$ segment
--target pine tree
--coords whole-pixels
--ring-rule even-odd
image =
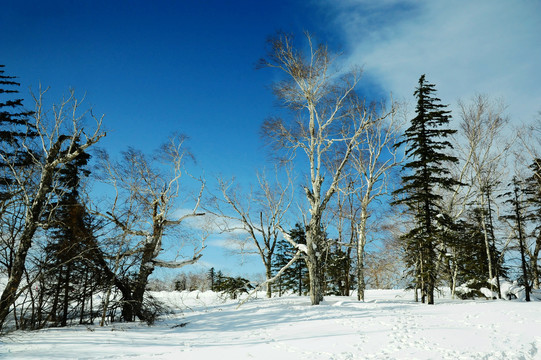
[[[28,145],[28,141],[37,136],[34,126],[29,121],[29,117],[34,113],[23,109],[22,99],[19,98],[11,100],[0,100],[0,172],[0,201],[5,201],[13,196],[13,192],[7,188],[14,182],[8,171],[10,164],[16,166],[29,166],[32,162],[32,158],[31,154],[23,144]],[[21,84],[15,81],[16,77],[4,75],[4,65],[0,65],[0,95],[10,95],[18,93],[17,87]]]
[[[457,131],[444,128],[449,122],[451,116],[445,105],[440,104],[441,100],[433,95],[436,91],[435,85],[427,83],[423,74],[419,80],[419,85],[414,93],[417,98],[416,115],[411,121],[411,126],[405,131],[405,140],[399,142],[396,146],[407,144],[405,155],[410,161],[403,167],[407,174],[402,176],[403,186],[393,194],[402,196],[393,203],[406,205],[416,220],[413,229],[401,237],[405,244],[406,260],[409,266],[413,268],[417,287],[421,289],[424,301],[426,296],[428,304],[433,304],[437,275],[437,252],[440,241],[436,220],[441,211],[438,203],[443,199],[439,189],[449,189],[459,183],[451,177],[448,169],[449,163],[458,162],[457,158],[445,153],[447,149],[452,148],[451,143],[445,139]]]

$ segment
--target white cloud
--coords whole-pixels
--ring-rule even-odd
[[[221,217],[208,213],[203,216],[189,217],[184,220],[183,225],[191,229],[207,232],[213,234],[218,234],[226,232],[232,234],[246,234],[246,230],[243,229],[243,224],[238,220]],[[192,213],[193,209],[179,208],[173,212],[172,219],[177,219],[181,217]],[[204,212],[204,210],[200,210],[199,212]]]
[[[489,0],[467,1],[438,1],[430,0],[411,2],[389,0],[378,2],[363,0],[348,0],[337,2],[325,2],[324,8],[330,11],[344,37],[348,62],[363,65],[367,74],[378,82],[387,91],[392,91],[395,98],[413,101],[412,95],[420,75],[425,73],[429,82],[435,83],[443,103],[456,104],[457,99],[469,100],[476,92],[502,98],[509,105],[508,113],[515,124],[531,121],[541,109],[541,20],[541,1],[503,1]]]
[[[208,243],[209,246],[213,246],[218,247],[224,249],[233,254],[254,255],[258,255],[258,251],[252,239],[247,237],[242,238],[236,237],[226,236],[217,236],[215,235]]]

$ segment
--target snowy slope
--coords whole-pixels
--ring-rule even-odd
[[[379,291],[367,291],[367,302],[361,303],[347,297],[327,297],[321,306],[310,306],[308,298],[294,296],[250,301],[237,310],[237,302],[220,300],[214,293],[160,293],[154,294],[171,306],[184,309],[151,327],[144,324],[114,324],[104,328],[84,326],[66,329],[49,329],[37,332],[16,332],[0,339],[0,356],[9,359],[269,359],[277,360],[304,359],[541,359],[541,302],[497,301],[466,301],[439,299],[436,305],[428,306],[411,302],[412,294],[401,291]]]

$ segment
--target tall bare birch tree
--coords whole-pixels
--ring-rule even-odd
[[[357,276],[358,300],[364,301],[365,280],[364,278],[365,248],[367,240],[367,230],[370,213],[370,205],[379,197],[385,194],[389,194],[388,187],[392,169],[400,164],[401,160],[398,154],[398,148],[393,147],[398,141],[406,119],[399,117],[397,105],[392,103],[389,111],[383,107],[379,109],[371,108],[363,110],[361,116],[371,119],[368,126],[362,134],[360,143],[353,153],[351,165],[355,172],[359,174],[360,185],[355,192],[359,205],[357,218],[355,222],[357,238]]]
[[[338,184],[354,149],[361,140],[361,136],[370,118],[351,116],[351,111],[362,104],[355,94],[355,88],[360,79],[361,73],[360,69],[354,69],[346,74],[336,73],[333,63],[333,58],[326,45],[314,43],[311,35],[306,33],[307,47],[305,52],[293,44],[293,36],[280,33],[269,40],[270,49],[266,58],[261,60],[260,65],[280,70],[285,78],[273,84],[273,92],[282,105],[293,113],[292,118],[288,119],[272,118],[265,121],[262,127],[263,136],[269,140],[277,152],[286,152],[292,160],[299,151],[304,154],[303,160],[295,159],[298,164],[303,164],[307,173],[307,180],[303,187],[308,204],[306,232],[306,261],[309,272],[311,304],[316,305],[323,301],[324,281],[323,257],[327,246],[327,241],[322,222],[323,216],[331,199],[338,189]],[[342,156],[333,172],[326,172],[323,162],[328,154],[340,152]]]
[[[8,281],[0,298],[0,331],[12,307],[15,302],[25,269],[25,264],[28,253],[33,243],[35,233],[40,228],[47,228],[47,221],[44,217],[45,212],[49,206],[52,195],[57,187],[59,171],[66,164],[71,162],[81,153],[100,140],[106,134],[101,131],[102,117],[95,117],[92,111],[81,112],[82,101],[77,99],[73,90],[58,104],[53,106],[51,111],[46,110],[46,104],[44,98],[47,89],[40,88],[38,94],[32,94],[35,105],[35,110],[30,120],[38,137],[21,142],[21,146],[31,157],[32,162],[30,166],[21,169],[9,158],[2,159],[8,166],[14,181],[13,185],[18,188],[18,194],[24,206],[25,215],[17,241]],[[90,133],[85,132],[83,125],[85,119],[92,120],[94,128]],[[4,154],[0,150],[0,157]]]
[[[500,102],[495,102],[483,95],[477,95],[469,103],[459,102],[460,116],[460,134],[466,141],[464,147],[469,155],[469,181],[475,192],[475,202],[485,213],[491,204],[493,192],[499,184],[496,180],[502,178],[504,162],[512,143],[505,132],[508,119],[505,115],[505,106]],[[487,223],[487,216],[483,216],[481,223],[484,236],[488,265],[488,274],[491,290],[493,290],[493,278],[497,279],[498,292],[501,296],[497,271],[497,264],[494,263],[496,259],[490,248],[495,246],[491,224]]]

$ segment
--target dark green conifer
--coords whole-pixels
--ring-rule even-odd
[[[449,237],[450,245],[454,248],[457,255],[457,270],[456,279],[458,284],[467,286],[470,292],[457,294],[463,298],[472,298],[484,296],[480,288],[487,288],[487,279],[488,267],[487,254],[485,246],[485,237],[482,224],[483,216],[488,216],[484,210],[480,208],[475,208],[467,212],[465,219],[458,222],[452,237]],[[495,269],[497,274],[501,276],[506,276],[507,270],[500,261],[496,261],[501,255],[492,241],[491,246],[490,253],[493,258],[492,263],[496,265]],[[486,229],[490,232],[492,229]]]
[[[419,84],[414,93],[417,99],[416,115],[411,121],[411,125],[405,132],[405,139],[395,146],[406,144],[406,149],[405,153],[408,161],[404,167],[405,173],[402,177],[402,187],[394,193],[400,196],[394,203],[405,205],[414,217],[415,221],[412,229],[406,234],[402,236],[405,246],[407,263],[413,269],[416,282],[416,287],[422,289],[423,299],[427,298],[428,304],[434,304],[434,291],[436,284],[437,273],[436,264],[438,243],[440,242],[436,221],[441,212],[438,203],[442,200],[441,189],[449,189],[459,183],[450,176],[449,163],[458,162],[457,158],[445,152],[453,146],[446,138],[457,131],[445,128],[451,118],[450,113],[435,95],[435,85],[427,83],[423,74],[419,80]]]
[[[0,65],[0,173],[0,201],[5,201],[13,196],[13,192],[8,188],[14,181],[9,170],[10,166],[29,166],[32,162],[32,157],[29,150],[31,140],[37,136],[34,126],[30,123],[29,119],[34,112],[24,110],[21,98],[10,99],[19,92],[17,89],[21,84],[15,81],[16,77],[4,75],[4,65]]]
[[[51,203],[49,211],[44,215],[51,219],[51,236],[48,244],[45,249],[47,256],[47,261],[43,268],[50,270],[50,281],[54,283],[53,306],[51,317],[61,326],[66,326],[71,304],[77,301],[83,305],[88,294],[83,289],[88,288],[89,274],[93,274],[93,269],[91,255],[94,249],[88,248],[94,246],[92,226],[92,219],[81,202],[80,193],[80,185],[82,178],[88,176],[90,172],[85,168],[91,156],[83,152],[72,161],[59,170],[58,185],[55,189],[57,200]],[[66,148],[65,153],[71,150]],[[73,148],[77,148],[77,143]]]
[[[308,292],[308,269],[304,260],[303,259],[299,259],[283,272],[279,279],[276,282],[280,296],[284,293],[288,291],[296,292],[300,296]],[[297,251],[287,240],[281,240],[277,242],[275,253],[275,258],[273,262],[273,272],[277,273],[279,271],[292,259]],[[299,244],[305,245],[306,243],[305,231],[302,225],[298,223],[289,233],[293,241]]]
[[[325,272],[327,281],[325,293],[328,295],[349,296],[350,287],[352,287],[355,283],[355,273],[351,270],[354,270],[351,265],[351,258],[343,245],[336,241],[330,244],[326,264]]]

